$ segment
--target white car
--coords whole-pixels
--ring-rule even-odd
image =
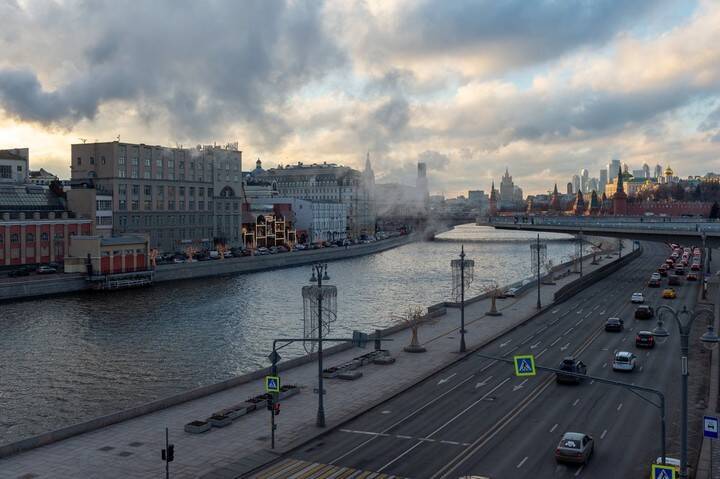
[[[625,351],[620,351],[615,354],[612,366],[613,370],[618,371],[633,371],[635,367],[636,363],[636,357],[633,353]]]
[[[516,296],[518,292],[518,288],[511,288],[504,292],[504,294],[505,296],[510,297],[516,297]]]
[[[631,301],[633,303],[644,303],[644,298],[643,294],[639,292],[636,292],[632,294]]]
[[[656,272],[651,275],[651,279],[654,279],[661,280],[662,277],[661,276],[659,273]]]

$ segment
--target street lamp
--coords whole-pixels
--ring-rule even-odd
[[[461,246],[460,260],[451,260],[451,266],[453,275],[452,280],[452,287],[455,301],[457,301],[459,295],[460,303],[461,320],[460,337],[460,353],[466,352],[465,333],[465,320],[464,309],[465,287],[473,281],[474,271],[474,260],[465,260],[464,245]]]
[[[682,418],[681,457],[680,478],[688,478],[687,464],[688,460],[688,363],[689,337],[694,320],[699,317],[705,315],[708,319],[707,331],[700,337],[703,344],[713,348],[720,340],[714,331],[713,323],[714,315],[712,311],[705,309],[694,312],[689,310],[684,306],[680,313],[666,305],[661,305],[658,309],[659,316],[657,326],[653,331],[653,335],[663,342],[669,337],[669,332],[664,326],[663,313],[668,312],[675,319],[680,333],[681,343],[682,402]]]
[[[541,284],[541,263],[545,263],[547,256],[547,244],[540,241],[540,236],[538,233],[536,242],[530,244],[531,254],[531,266],[537,282],[537,301],[536,305],[537,309],[541,309],[541,294],[540,290]]]
[[[313,329],[317,329],[318,383],[318,406],[316,424],[319,427],[325,427],[323,376],[323,329],[324,325],[322,317],[323,309],[323,300],[326,295],[332,301],[336,296],[336,288],[333,286],[323,286],[322,282],[330,279],[327,273],[327,263],[318,263],[311,266],[312,274],[310,280],[311,283],[317,283],[317,287],[303,287],[303,299],[311,302],[317,302],[317,324],[313,326],[311,318],[314,312],[312,311],[307,312],[306,316],[305,337],[309,336]],[[331,301],[331,306],[329,313],[333,314]]]

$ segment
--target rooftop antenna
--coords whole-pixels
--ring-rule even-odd
[[[118,142],[120,141],[120,135],[119,133],[116,137]]]
[[[86,144],[87,140],[86,138],[78,138],[83,142],[81,143]]]

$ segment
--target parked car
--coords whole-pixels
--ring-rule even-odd
[[[574,357],[568,356],[563,359],[558,369],[568,372],[583,375],[587,375],[587,366],[581,361],[575,359]],[[577,376],[569,375],[558,372],[556,375],[556,382],[560,383],[581,384],[582,378]]]
[[[25,267],[24,267],[19,268],[14,270],[11,270],[8,274],[9,277],[15,277],[28,276],[30,273],[29,269]]]
[[[39,274],[53,274],[57,272],[57,269],[47,265],[42,265],[37,268],[36,272]]]
[[[622,319],[616,317],[612,317],[607,319],[604,327],[606,331],[621,332],[624,327],[624,323]]]
[[[555,450],[555,458],[557,462],[567,462],[584,464],[588,461],[592,454],[594,449],[594,441],[592,437],[584,433],[570,432],[566,432],[563,436]]]
[[[265,247],[260,247],[256,249],[255,254],[255,255],[260,256],[265,255],[269,255],[270,253],[270,251]]]
[[[641,305],[637,307],[634,315],[636,319],[651,319],[654,315],[654,311],[652,307],[647,305]]]
[[[644,347],[653,348],[655,344],[654,335],[649,331],[639,331],[636,336],[635,341],[636,347]]]
[[[662,297],[665,299],[674,299],[677,297],[676,292],[674,288],[666,288],[663,292]]]
[[[504,292],[503,295],[506,297],[516,297],[516,296],[518,293],[518,288],[510,288]]]
[[[230,258],[234,256],[234,254],[230,251],[225,251],[223,254],[224,257],[226,258]]]
[[[644,297],[642,293],[640,292],[636,292],[632,294],[631,298],[631,302],[634,303],[644,303]]]
[[[688,281],[696,281],[698,280],[698,276],[697,273],[692,272],[687,274],[686,279]]]
[[[613,370],[618,371],[625,371],[629,372],[634,370],[636,365],[637,357],[633,353],[625,351],[619,351],[615,354],[612,366]]]

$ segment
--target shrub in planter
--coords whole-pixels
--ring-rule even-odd
[[[198,434],[203,433],[211,429],[211,424],[205,421],[196,420],[186,424],[184,427],[185,432],[193,434]]]
[[[232,419],[228,416],[224,415],[214,415],[209,418],[209,423],[214,427],[221,428],[226,426],[232,423]]]

